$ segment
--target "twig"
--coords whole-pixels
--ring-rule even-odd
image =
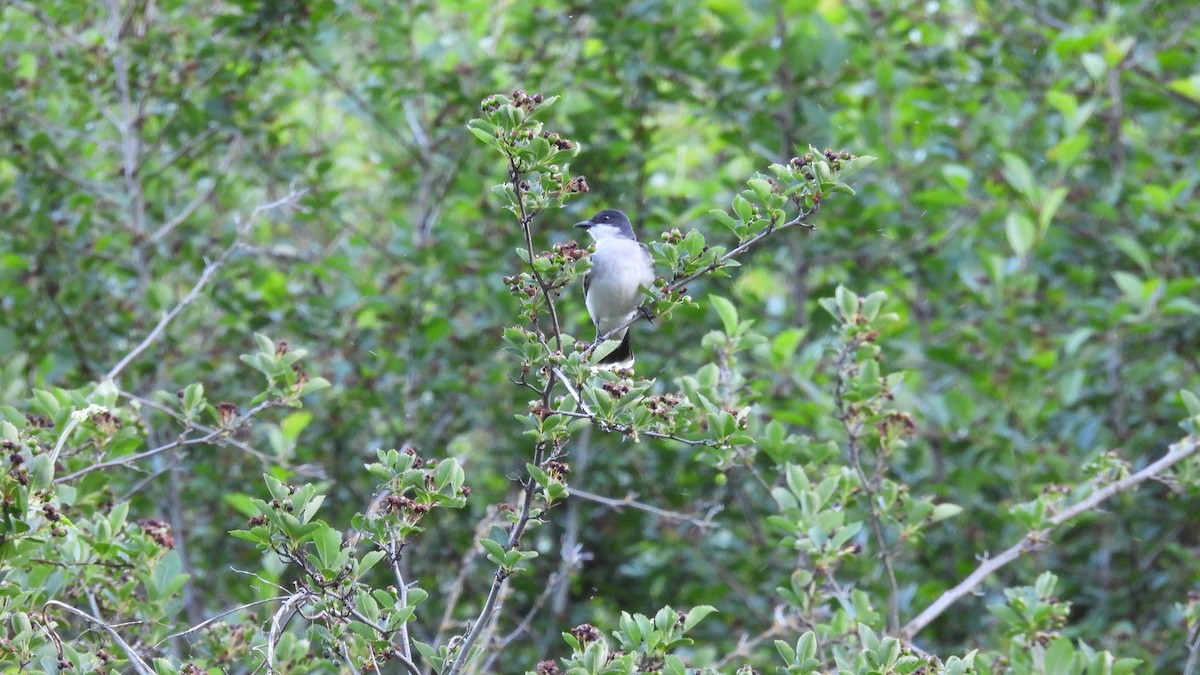
[[[196,299],[213,276],[225,263],[234,250],[239,247],[241,238],[240,230],[238,237],[218,258],[206,266],[200,277],[189,292],[179,303],[163,316],[142,342],[124,357],[103,376],[102,380],[113,380],[136,358],[156,341],[162,334],[168,324],[185,308]],[[288,195],[278,200],[256,207],[247,220],[247,225],[263,213],[298,199],[305,191],[289,191]]]
[[[707,439],[690,439],[670,433],[647,430],[638,431],[631,426],[606,422],[590,414],[559,409],[553,410],[549,414],[590,420],[603,431],[620,433],[628,435],[636,434],[654,438],[670,440],[692,446],[701,446],[722,447]]]
[[[532,237],[531,223],[538,211],[528,211],[520,187],[521,173],[516,157],[508,153],[509,177],[516,195],[519,221],[525,241],[529,268],[539,286],[554,328],[554,340],[558,351],[562,351],[562,333],[554,298],[554,291],[533,264],[535,254]],[[502,567],[498,567],[494,573],[493,580],[483,607],[463,638],[459,653],[445,675],[459,675],[470,658],[475,643],[490,624],[494,613],[498,611],[498,602],[509,573]],[[524,482],[522,504],[517,519],[510,529],[506,550],[513,550],[518,546],[531,518],[532,508],[538,486],[532,478],[527,476]],[[547,453],[548,445],[544,440],[535,443],[532,463],[540,468],[554,453]],[[542,393],[542,407],[550,410],[552,392],[559,380],[556,372],[551,369],[545,389]],[[543,348],[550,350],[549,345],[534,315],[533,322]]]
[[[888,611],[888,633],[894,633],[900,628],[898,585],[877,503],[879,468],[874,478],[869,478],[863,466],[861,455],[862,420],[850,412],[844,398],[847,375],[846,371],[862,343],[859,338],[851,338],[842,347],[837,357],[834,400],[838,418],[847,436],[847,448],[850,461],[858,476],[864,492],[868,510],[868,522],[889,582]]]
[[[153,671],[140,656],[120,635],[113,626],[81,610],[56,600],[50,600],[43,607],[43,621],[47,630],[52,636],[61,653],[61,645],[56,635],[50,625],[50,620],[47,613],[47,607],[55,606],[74,614],[103,629],[121,649],[126,655],[134,671],[140,675],[153,675]]]
[[[268,636],[266,648],[266,660],[265,664],[269,673],[277,672],[274,667],[274,657],[275,645],[282,633],[283,629],[294,613],[302,608],[313,596],[310,590],[306,588],[302,588],[290,596],[286,600],[272,617],[270,630]]]
[[[596,494],[572,486],[569,490],[571,496],[591,501],[618,510],[628,507],[658,516],[668,520],[688,523],[702,530],[714,527],[716,523],[712,522],[712,513],[703,519],[698,518],[695,516],[668,510],[638,501],[631,494],[619,499]]]
[[[433,640],[429,643],[436,648],[441,645],[446,631],[451,627],[453,614],[459,599],[464,589],[471,565],[478,556],[482,549],[476,546],[470,546],[463,555],[457,566],[459,573],[447,596],[444,612]],[[493,506],[476,526],[471,541],[476,541],[486,536],[493,526],[496,520],[496,512]]]
[[[744,633],[739,639],[738,643],[734,650],[728,653],[720,660],[714,664],[714,668],[719,669],[727,667],[736,660],[748,658],[753,655],[755,648],[764,641],[784,635],[788,627],[782,619],[784,614],[780,607],[776,607],[775,617],[770,626],[753,638]]]
[[[499,659],[505,648],[528,630],[529,626],[550,597],[554,594],[561,585],[565,584],[571,570],[575,564],[564,557],[564,564],[547,581],[545,586],[523,618],[511,632],[497,641],[497,645],[490,652],[487,659],[480,668],[480,672],[487,673],[494,672],[493,664]]]
[[[1189,655],[1183,671],[1183,675],[1193,675],[1198,661],[1200,658],[1200,621],[1192,629],[1189,634],[1187,646]]]
[[[261,600],[253,601],[227,610],[213,616],[195,625],[167,636],[152,646],[151,649],[157,649],[162,645],[174,639],[182,637],[202,629],[215,622],[231,614],[259,605],[287,599],[290,596],[279,596]]]
[[[220,183],[220,177],[226,175],[234,160],[240,145],[238,136],[230,145],[229,151],[219,165],[217,173],[218,177],[211,180],[207,188],[202,190],[186,205],[177,213],[153,232],[148,239],[149,243],[154,243],[166,236],[178,226],[188,219],[212,197]]]
[[[672,281],[667,287],[667,293],[679,290],[700,277],[724,266],[730,260],[744,253],[768,237],[783,230],[798,226],[811,230],[816,228],[804,221],[819,209],[818,203],[800,213],[796,217],[782,224],[775,225],[774,221],[761,231],[738,245],[707,266],[685,277]],[[630,318],[596,339],[594,344],[598,345],[607,340],[613,339],[625,329],[640,320],[648,317],[648,312],[638,311]]]
[[[176,440],[137,454],[119,457],[90,465],[70,474],[54,479],[55,484],[68,482],[95,471],[117,466],[123,466],[161,453],[172,449],[194,445],[215,442],[223,436],[229,435],[252,419],[258,413],[278,403],[275,399],[268,399],[249,411],[232,426],[227,428],[212,429],[205,436],[186,438],[187,428]],[[63,437],[73,428],[69,425],[64,432]],[[54,454],[57,455],[57,448]]]
[[[199,423],[185,419],[180,413],[166,406],[151,399],[147,399],[125,391],[118,391],[119,396],[164,413],[202,433],[211,434],[215,429]],[[279,459],[268,455],[231,436],[215,439],[216,444],[232,446],[252,456],[261,461],[269,463],[278,463]],[[249,414],[242,417],[237,427],[239,427],[250,421]]]
[[[408,606],[407,601],[407,586],[399,565],[400,561],[402,548],[393,533],[390,538],[391,542],[391,551],[385,551],[390,560],[393,573],[396,579],[399,604],[396,610],[401,611]],[[399,629],[400,635],[402,656],[411,662],[411,649],[407,624],[407,620],[401,624]]]
[[[1200,436],[1189,436],[1169,446],[1165,455],[1140,471],[1097,490],[1084,499],[1048,519],[1046,528],[1030,532],[1019,541],[995,557],[985,560],[967,577],[954,587],[945,592],[902,629],[901,636],[910,639],[962,598],[971,593],[991,575],[1022,555],[1036,548],[1051,530],[1094,508],[1102,502],[1115,495],[1130,489],[1165,472],[1169,468],[1200,451]]]
[[[145,197],[137,173],[140,138],[137,132],[137,113],[134,109],[128,71],[121,45],[122,19],[119,0],[107,0],[108,14],[107,23],[108,33],[105,37],[106,46],[111,53],[112,63],[119,98],[120,116],[117,126],[121,137],[122,169],[127,197],[130,201],[130,214],[135,235],[140,238],[145,232]]]

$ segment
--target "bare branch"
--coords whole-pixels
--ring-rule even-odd
[[[582,419],[587,419],[603,431],[620,433],[628,435],[643,435],[649,437],[670,440],[692,446],[700,446],[721,447],[707,439],[691,439],[674,434],[649,430],[636,430],[627,425],[609,423],[589,414],[559,409],[551,411],[551,414]]]
[[[847,452],[849,461],[858,476],[864,492],[869,523],[889,584],[888,607],[888,632],[895,633],[900,627],[898,585],[888,545],[885,536],[877,499],[879,475],[878,469],[874,479],[868,477],[862,461],[862,445],[863,423],[861,418],[851,412],[844,398],[847,382],[847,369],[853,366],[855,355],[862,343],[858,337],[852,337],[843,344],[837,356],[834,398],[837,417],[847,436]]]
[[[539,287],[553,325],[555,346],[562,351],[562,333],[554,298],[554,290],[533,264],[535,254],[532,237],[531,222],[538,212],[528,210],[520,187],[521,173],[518,161],[512,154],[508,154],[509,178],[517,195],[518,215],[528,257],[528,266]],[[465,667],[475,643],[486,628],[491,625],[493,616],[499,609],[498,603],[509,572],[499,566],[494,573],[492,584],[483,607],[464,636],[457,656],[446,675],[458,675]],[[532,508],[537,490],[537,483],[528,476],[524,482],[522,504],[517,518],[510,530],[506,549],[511,550],[517,547],[531,519]],[[535,443],[533,454],[533,465],[540,467],[555,454],[545,441]],[[559,379],[557,372],[551,369],[546,386],[542,393],[542,408],[547,409],[551,408],[553,390]],[[544,333],[538,325],[535,314],[533,323],[542,345],[549,352],[550,348]]]
[[[185,222],[202,206],[211,198],[220,182],[219,177],[225,175],[231,167],[239,149],[239,139],[235,139],[226,155],[218,166],[217,172],[218,178],[210,179],[210,184],[197,195],[175,215],[155,230],[149,237],[148,242],[154,243],[160,240],[181,224]]]
[[[170,641],[187,635],[202,629],[215,622],[231,614],[259,605],[283,600],[287,600],[289,596],[278,596],[276,597],[254,601],[221,612],[195,625],[167,636],[152,646],[152,649],[156,649]]]
[[[147,399],[125,391],[119,391],[118,395],[129,400],[154,409],[170,416],[182,423],[201,433],[211,434],[218,430],[211,427],[186,419],[178,412],[151,399]],[[263,462],[276,464],[280,462],[279,458],[272,457],[229,435],[222,437],[218,435],[213,442],[219,445],[228,445],[248,454]],[[237,429],[251,421],[251,413],[249,412],[240,418]],[[253,410],[255,414],[259,411]],[[299,466],[298,470],[304,468]]]
[[[963,597],[971,593],[991,575],[1024,554],[1038,547],[1053,529],[1093,509],[1108,498],[1135,487],[1148,480],[1156,478],[1176,464],[1200,452],[1200,436],[1188,436],[1169,447],[1165,455],[1140,471],[1096,490],[1084,499],[1048,519],[1049,527],[1029,533],[1020,540],[998,555],[984,561],[967,577],[954,587],[945,592],[902,629],[901,636],[906,639],[911,639],[918,633]]]
[[[456,568],[460,571],[446,596],[445,609],[434,638],[430,644],[436,647],[441,645],[446,632],[452,625],[452,618],[459,599],[465,587],[472,563],[479,555],[482,549],[476,546],[470,546],[463,554]],[[472,536],[472,541],[476,541],[486,536],[496,521],[496,512],[495,507],[490,507],[486,516],[480,520],[476,526]]]
[[[306,588],[302,588],[286,599],[272,617],[270,630],[267,639],[265,664],[269,673],[275,673],[274,660],[275,646],[282,634],[283,629],[292,616],[304,606],[314,595]]]
[[[1182,675],[1193,675],[1198,661],[1200,658],[1200,622],[1198,622],[1189,633],[1188,642],[1186,643],[1189,655]]]
[[[172,449],[201,444],[218,442],[222,437],[227,436],[250,421],[260,412],[279,403],[274,399],[267,399],[238,419],[234,425],[226,428],[211,429],[206,435],[198,437],[186,437],[187,429],[174,441],[133,455],[123,456],[90,465],[73,473],[54,479],[55,484],[70,482],[92,472],[116,466],[124,466]],[[270,459],[254,451],[265,460]],[[72,428],[68,426],[68,431]]]
[[[207,285],[214,275],[225,263],[234,250],[240,246],[241,231],[263,213],[273,209],[293,202],[303,194],[304,190],[296,191],[292,190],[281,199],[256,207],[247,220],[246,224],[239,227],[239,233],[234,242],[215,260],[207,265],[198,280],[180,302],[163,316],[142,342],[124,357],[103,376],[102,380],[113,380],[135,359],[159,338],[167,326],[183,309],[196,300],[203,288]]]
[[[60,642],[50,626],[50,620],[45,609],[53,605],[82,618],[104,630],[127,656],[134,671],[140,675],[153,675],[153,671],[150,667],[141,657],[120,635],[113,626],[96,617],[76,608],[56,600],[50,600],[43,606],[43,621],[46,628],[51,634],[55,644],[61,648]]]
[[[695,516],[663,509],[652,505],[637,501],[635,495],[629,494],[620,499],[602,496],[572,486],[569,490],[571,496],[591,501],[618,510],[628,507],[658,516],[668,520],[690,524],[702,530],[711,528],[716,526],[712,519],[716,514],[716,509],[701,519]]]
[[[105,37],[106,46],[111,54],[112,63],[119,100],[120,116],[116,121],[121,140],[122,166],[126,195],[129,200],[131,223],[135,235],[142,235],[145,231],[145,196],[137,174],[140,149],[140,137],[138,133],[138,115],[133,102],[128,69],[120,42],[123,22],[119,0],[108,0],[107,33]]]
[[[401,611],[408,606],[407,595],[407,586],[400,565],[402,547],[393,534],[391,538],[391,549],[386,551],[397,583],[397,589],[399,604],[396,610]],[[411,645],[407,626],[407,622],[403,622],[399,628],[401,644],[402,656],[411,662]]]
[[[802,211],[794,218],[781,224],[771,223],[760,232],[742,242],[705,267],[685,277],[673,280],[667,287],[668,292],[678,291],[697,279],[724,266],[731,260],[745,253],[762,241],[780,231],[798,226],[812,231],[816,227],[803,221],[819,210],[819,202],[808,209]],[[632,317],[596,339],[594,344],[598,345],[607,340],[613,339],[624,330],[641,319],[649,317],[649,312],[639,311]]]

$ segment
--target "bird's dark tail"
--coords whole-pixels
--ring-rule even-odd
[[[600,360],[600,365],[612,367],[631,367],[634,361],[634,357],[632,349],[631,338],[632,331],[627,329],[619,345],[619,346]]]

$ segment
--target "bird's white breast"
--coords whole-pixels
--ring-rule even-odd
[[[608,238],[597,241],[592,258],[593,265],[586,305],[590,315],[601,333],[606,332],[629,319],[642,302],[643,296],[639,290],[639,286],[651,287],[654,281],[653,264],[647,252],[636,241],[623,238]]]

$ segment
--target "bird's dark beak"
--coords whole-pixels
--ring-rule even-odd
[[[577,223],[573,226],[576,228],[586,229],[590,228],[594,223],[590,220],[586,220]]]

